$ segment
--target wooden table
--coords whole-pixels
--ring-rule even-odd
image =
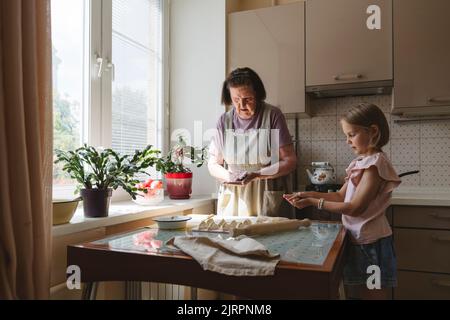
[[[230,276],[203,270],[199,264],[191,257],[180,252],[155,250],[146,251],[111,247],[108,238],[97,241],[68,247],[67,261],[68,265],[78,265],[81,269],[81,282],[87,283],[83,293],[83,298],[96,298],[93,289],[97,281],[143,281],[175,284],[212,290],[252,299],[337,299],[344,263],[344,255],[346,240],[346,230],[339,224],[337,234],[322,265],[317,265],[280,261],[273,276],[245,277]],[[129,233],[124,235],[112,237],[116,242],[134,235]],[[141,229],[134,232],[135,234],[149,229]]]

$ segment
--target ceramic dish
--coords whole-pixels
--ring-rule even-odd
[[[56,225],[68,223],[72,218],[77,208],[78,204],[81,199],[82,198],[77,198],[75,199],[63,199],[53,200],[53,225]]]
[[[188,220],[192,219],[191,217],[185,216],[164,216],[166,217],[161,217],[155,218],[152,220],[158,223],[158,228],[161,229],[167,230],[174,229],[180,229],[185,228]]]

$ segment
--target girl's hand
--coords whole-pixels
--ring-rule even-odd
[[[299,209],[303,209],[303,208],[314,205],[313,200],[315,199],[309,198],[304,198],[305,194],[301,192],[297,192],[299,193],[287,194],[283,195],[283,196],[290,204]]]
[[[298,200],[303,198],[307,198],[306,192],[295,192],[297,193],[288,194],[284,194],[283,197],[288,201]]]

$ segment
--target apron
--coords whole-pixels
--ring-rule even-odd
[[[219,189],[218,197],[217,214],[220,216],[280,216],[290,218],[295,218],[295,208],[282,198],[283,193],[292,193],[292,174],[272,179],[260,179],[254,180],[244,186],[238,186],[222,184]],[[274,138],[270,125],[270,115],[272,108],[270,105],[264,103],[261,107],[262,117],[261,127],[249,130],[245,132],[238,132],[234,129],[233,122],[233,109],[227,112],[225,116],[223,139],[224,139],[223,147],[224,167],[232,172],[238,172],[242,171],[253,172],[270,165],[273,159],[271,149]],[[275,152],[278,157],[278,146]],[[277,136],[279,132],[274,130]]]

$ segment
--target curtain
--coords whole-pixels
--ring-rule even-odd
[[[0,0],[0,299],[49,299],[50,277],[52,207],[51,196],[53,146],[52,125],[51,33],[50,18],[50,0]]]

